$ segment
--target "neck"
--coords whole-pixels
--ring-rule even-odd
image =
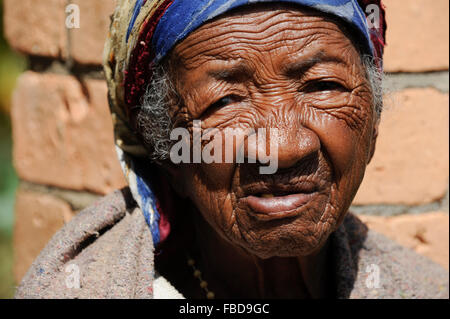
[[[191,253],[196,261],[197,267],[202,271],[203,279],[207,281],[210,289],[220,298],[324,298],[330,295],[331,279],[328,269],[328,243],[317,252],[308,256],[276,257],[262,259],[229,242],[217,234],[198,212],[193,212],[196,234],[190,254]]]

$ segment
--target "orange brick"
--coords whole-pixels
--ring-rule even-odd
[[[66,0],[42,0],[38,1],[34,0],[4,0],[4,17],[5,35],[12,47],[22,53],[43,56],[58,58],[63,58],[67,57],[67,44],[68,34],[65,25],[65,12]]]
[[[71,44],[70,53],[74,60],[82,64],[101,64],[102,60],[103,50],[110,23],[110,17],[114,11],[116,4],[116,0],[104,0],[100,1],[84,0],[73,0],[72,3],[78,5],[80,9],[80,29],[71,29],[70,34]]]
[[[96,80],[88,80],[85,84],[85,90],[76,78],[70,76],[50,74],[40,74],[29,71],[23,74],[18,81],[18,86],[13,96],[12,116],[14,145],[13,152],[15,166],[19,176],[26,181],[76,190],[86,190],[104,194],[126,185],[114,148],[112,123],[107,103],[107,89],[104,81]]]
[[[369,165],[361,187],[355,199],[354,204],[401,204],[414,205],[428,203],[442,198],[445,194],[447,188],[449,171],[449,147],[448,130],[449,105],[448,94],[441,93],[436,90],[427,88],[428,89],[409,89],[399,92],[393,97],[391,102],[393,105],[382,113],[380,129],[375,156]]]
[[[449,66],[449,0],[383,0],[386,7],[387,27],[387,44],[385,52],[385,70],[391,72],[415,72],[441,70],[446,70]]]
[[[426,256],[449,270],[449,214],[441,212],[433,212],[417,215],[403,215],[390,217],[366,216],[359,216],[362,221],[366,223],[368,227],[382,234],[404,246],[413,249],[418,253]]]
[[[57,231],[67,222],[72,218],[73,214],[72,210],[69,204],[51,195],[39,193],[19,189],[16,196],[14,236],[14,273],[16,282],[19,282],[37,256],[54,234]]]

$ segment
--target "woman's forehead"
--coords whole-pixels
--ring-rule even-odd
[[[257,60],[263,55],[268,55],[271,60],[282,59],[281,64],[295,63],[300,59],[316,59],[321,58],[347,61],[352,49],[357,54],[352,42],[343,32],[341,28],[336,22],[309,10],[305,11],[291,8],[279,8],[268,10],[255,10],[236,13],[222,17],[204,25],[189,35],[186,39],[176,46],[171,57],[188,69],[197,67],[202,64],[214,61],[224,61]]]

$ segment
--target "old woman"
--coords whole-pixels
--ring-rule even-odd
[[[17,292],[17,297],[55,298],[396,298],[448,297],[448,276],[439,266],[371,231],[348,211],[374,152],[382,108],[381,77],[385,27],[384,10],[379,1],[347,0],[287,0],[283,1],[233,0],[120,0],[114,14],[105,53],[105,68],[118,155],[130,187],[106,197],[78,215],[54,237],[29,270]]]

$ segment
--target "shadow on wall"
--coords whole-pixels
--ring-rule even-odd
[[[12,271],[13,261],[12,236],[13,220],[13,212],[15,195],[15,191],[18,184],[18,179],[12,165],[12,143],[11,139],[10,108],[10,100],[17,76],[21,73],[25,66],[25,61],[10,50],[5,41],[3,35],[3,1],[0,0],[0,299],[13,297],[15,284]]]

